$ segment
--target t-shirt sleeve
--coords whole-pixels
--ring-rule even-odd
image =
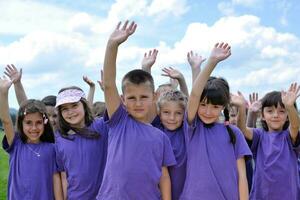
[[[128,113],[127,112],[122,104],[121,103],[116,111],[115,111],[111,117],[110,119],[107,114],[107,116],[104,116],[104,120],[107,124],[109,128],[112,128],[116,126],[123,120],[127,117]]]
[[[236,159],[238,159],[242,157],[252,157],[252,154],[250,149],[243,134],[242,133],[237,127],[230,126],[231,129],[233,130],[236,137],[236,142],[234,146],[235,148],[235,155]]]
[[[252,130],[253,134],[253,136],[251,148],[252,153],[254,158],[256,157],[257,153],[258,146],[261,138],[261,136],[263,133],[262,134],[262,129],[257,128],[253,128]]]
[[[176,161],[173,151],[169,138],[164,134],[163,135],[163,143],[164,147],[163,158],[163,166],[168,166],[166,167],[176,165]]]
[[[288,130],[287,133],[286,132],[289,141],[292,146],[292,149],[298,154],[300,154],[300,131],[298,131],[298,133],[295,144],[293,144],[290,134],[290,133]]]
[[[18,143],[22,142],[21,141],[20,137],[19,137],[16,132],[13,140],[13,141],[11,145],[8,144],[7,138],[8,137],[4,136],[2,142],[2,147],[7,153],[11,154],[14,150]]]
[[[106,138],[108,133],[108,125],[109,124],[105,123],[104,118],[101,117],[101,118],[94,119],[96,120],[93,122],[94,127],[93,125],[93,129],[94,128],[96,132],[100,134],[100,137],[102,137]]]
[[[55,160],[57,171],[60,172],[64,171],[63,155],[59,150],[58,144],[56,142],[55,147]]]

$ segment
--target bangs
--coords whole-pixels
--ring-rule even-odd
[[[211,89],[205,89],[202,94],[201,97],[200,101],[207,101],[205,102],[211,104],[215,105],[219,105],[226,106],[228,103],[228,98],[226,98],[226,92],[222,91],[224,90],[213,88],[209,88]]]
[[[282,107],[284,108],[285,107],[282,101],[281,97],[281,93],[277,91],[272,91],[274,92],[267,93],[262,100],[262,110],[265,107],[270,107],[275,106],[276,109],[278,106],[278,104]]]

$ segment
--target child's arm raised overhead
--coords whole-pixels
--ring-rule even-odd
[[[19,72],[18,70],[12,63],[11,65],[7,65],[7,67],[5,69],[5,75],[7,75],[13,83],[14,85],[15,92],[17,100],[19,105],[24,101],[28,99],[27,98],[25,91],[21,82],[22,74],[22,67]]]
[[[166,74],[162,74],[162,76],[167,76],[178,81],[180,88],[181,91],[188,97],[189,95],[187,85],[185,79],[183,75],[180,71],[175,69],[171,67],[167,68],[162,69],[162,71]]]
[[[158,51],[159,50],[154,49],[152,50],[154,51],[150,50],[147,55],[147,53],[144,54],[144,57],[141,64],[142,66],[142,70],[143,70],[151,74],[151,69],[155,62],[157,57]]]
[[[188,100],[187,111],[188,119],[188,123],[192,124],[192,122],[195,118],[199,105],[201,96],[206,83],[209,78],[210,75],[215,67],[218,63],[219,62],[226,59],[227,58],[231,55],[230,46],[226,43],[227,44],[221,43],[217,43],[211,52],[210,56],[205,67],[200,73],[197,77],[193,85],[192,90],[190,96]]]
[[[101,70],[101,73],[100,80],[97,81],[99,85],[101,90],[102,90],[103,93],[104,91],[103,78],[103,70]]]
[[[8,96],[8,91],[12,84],[12,82],[4,77],[2,78],[0,78],[0,119],[1,119],[4,130],[4,131],[8,144],[11,145],[13,141],[15,135],[13,125],[12,119],[11,119],[9,111]]]
[[[300,95],[300,86],[296,83],[292,83],[288,91],[282,91],[281,93],[282,101],[287,111],[289,122],[290,122],[289,129],[290,134],[293,144],[295,144],[298,136],[299,130],[299,118],[297,110],[294,106],[294,104],[296,101],[296,100]]]
[[[251,140],[253,139],[253,134],[252,129],[247,127],[246,124],[246,101],[244,97],[241,92],[238,92],[238,95],[231,95],[231,103],[236,106],[238,107],[238,116],[237,125],[240,130],[241,130],[244,135],[246,139]]]
[[[249,104],[247,116],[247,127],[257,128],[256,127],[257,116],[261,108],[261,103],[258,99],[258,93],[253,93],[249,95]]]
[[[129,36],[135,32],[137,25],[133,22],[132,21],[128,27],[128,21],[126,21],[121,28],[121,22],[119,22],[116,28],[112,34],[111,34],[107,44],[105,55],[104,64],[104,82],[103,80],[104,89],[105,101],[108,114],[110,118],[116,110],[119,106],[121,102],[118,92],[116,84],[116,61],[118,49],[119,45],[125,41],[126,41]]]
[[[94,95],[95,91],[95,83],[90,79],[86,76],[83,76],[83,80],[89,85],[89,90],[87,98],[87,100],[90,106],[94,105],[93,104]]]
[[[195,55],[193,51],[191,51],[187,53],[187,59],[191,67],[192,73],[192,84],[193,84],[201,70],[201,65],[206,59],[201,56],[196,53],[195,52]]]

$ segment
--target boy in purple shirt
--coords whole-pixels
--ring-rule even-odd
[[[171,200],[171,188],[170,179],[167,167],[176,164],[170,141],[166,135],[158,129],[154,128],[150,123],[149,117],[149,113],[155,99],[153,79],[149,73],[141,70],[135,70],[131,71],[125,75],[122,81],[122,88],[123,94],[121,100],[116,85],[116,58],[119,45],[125,41],[129,36],[135,32],[136,25],[133,21],[128,27],[128,20],[122,27],[120,22],[117,27],[108,40],[104,63],[104,80],[103,84],[108,117],[109,132],[107,161],[102,184],[97,199],[114,200],[118,199],[127,200],[137,199],[150,200],[160,199]]]

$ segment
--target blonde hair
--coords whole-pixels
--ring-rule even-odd
[[[180,106],[185,110],[187,103],[187,99],[186,95],[182,92],[178,90],[169,90],[171,91],[167,91],[161,94],[157,102],[157,109],[160,110],[164,103],[170,102],[171,101],[179,103]]]

